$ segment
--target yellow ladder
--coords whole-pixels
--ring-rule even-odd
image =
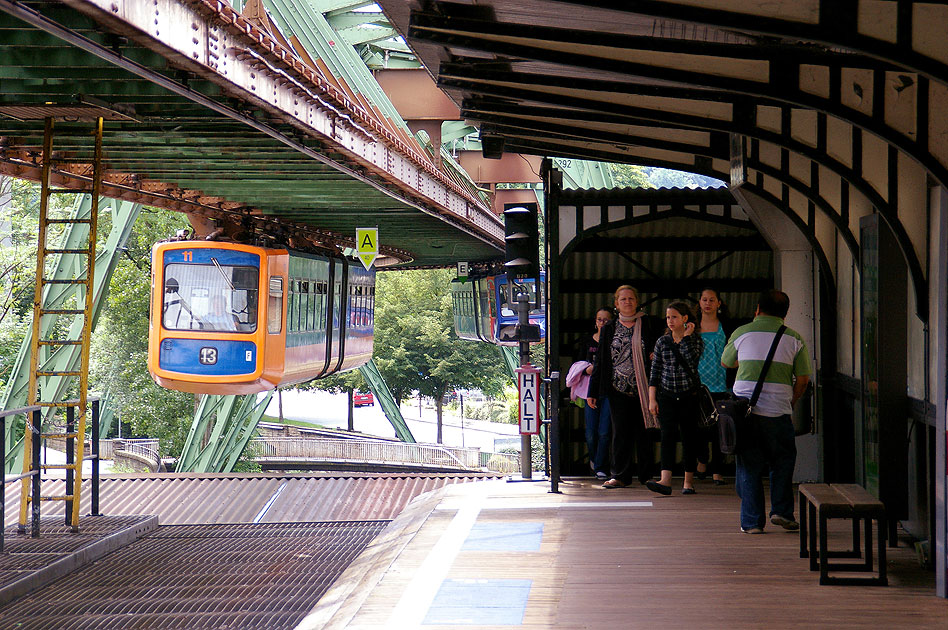
[[[66,524],[71,526],[73,532],[79,532],[79,515],[87,408],[88,375],[93,307],[93,288],[97,221],[102,175],[101,171],[103,118],[95,120],[93,156],[91,160],[67,159],[69,163],[87,162],[92,164],[92,190],[56,189],[50,185],[51,166],[58,161],[53,154],[54,119],[46,118],[45,124],[42,165],[40,209],[35,290],[33,309],[31,359],[29,387],[29,404],[50,408],[77,407],[77,421],[74,427],[67,424],[65,433],[42,433],[42,427],[33,427],[31,418],[27,419],[24,437],[23,473],[54,469],[66,470],[66,486],[64,495],[39,496],[39,501],[66,501]],[[53,194],[92,193],[92,202],[88,218],[68,216],[51,217],[50,199]],[[82,318],[83,325],[77,339],[40,338],[42,317],[50,315],[70,315]],[[88,235],[84,246],[65,248],[48,247],[49,226],[65,226],[69,224],[88,224]],[[78,377],[78,401],[43,400],[43,386],[50,377]],[[45,438],[61,438],[67,441],[67,464],[44,465],[37,460],[38,449],[34,449],[34,440],[40,441]],[[47,256],[70,255],[79,257],[80,264],[74,279],[56,280],[46,278]],[[81,346],[80,369],[63,369],[45,366],[41,356],[51,357],[55,349],[65,346]],[[78,285],[71,304],[62,304],[55,308],[45,308],[44,297],[50,285],[64,283]],[[19,532],[25,532],[29,507],[34,499],[30,492],[31,477],[26,476],[22,482],[19,524]],[[39,536],[38,506],[33,505],[33,535]],[[70,458],[69,442],[75,443],[75,456]],[[62,332],[50,334],[63,336]]]

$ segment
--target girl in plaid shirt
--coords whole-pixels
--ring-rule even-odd
[[[666,308],[666,323],[668,327],[666,334],[658,339],[655,345],[649,382],[649,403],[650,413],[658,415],[661,426],[661,457],[662,469],[660,482],[650,481],[645,485],[651,490],[665,495],[672,494],[671,479],[679,431],[681,435],[684,471],[683,494],[694,494],[693,478],[696,467],[696,458],[698,435],[697,417],[699,412],[696,394],[700,383],[696,370],[703,348],[703,341],[700,335],[693,334],[695,330],[691,309],[687,303],[675,300]]]

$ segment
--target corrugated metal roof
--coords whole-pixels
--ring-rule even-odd
[[[100,510],[105,515],[158,515],[160,524],[221,524],[258,522],[265,523],[390,519],[395,517],[414,497],[450,484],[497,478],[493,473],[423,474],[314,473],[308,474],[265,473],[226,474],[221,473],[166,473],[156,474],[102,476]],[[9,484],[6,495],[6,514],[15,516],[19,508],[19,485]],[[85,479],[80,512],[85,515],[90,512],[91,490]],[[62,480],[44,481],[43,495],[63,492]],[[60,506],[44,507],[44,515],[61,513]]]
[[[687,278],[727,252],[723,249],[709,249],[698,251],[629,251],[619,255],[614,252],[572,252],[564,259],[563,282],[619,278],[634,287],[639,280],[653,281],[658,277],[671,283]],[[740,237],[758,234],[752,227],[744,228],[701,220],[672,217],[623,227],[599,233],[597,236],[627,238],[687,238]],[[734,251],[694,277],[713,287],[718,279],[772,282],[773,254],[769,251]],[[564,293],[561,304],[563,320],[588,319],[590,331],[595,308],[614,303],[612,290],[592,293]],[[722,290],[721,294],[733,317],[752,317],[758,289],[753,288],[748,291],[734,291]],[[662,309],[667,299],[656,299],[658,294],[640,290],[641,302],[651,302],[646,309],[650,315],[663,316]],[[641,268],[628,259],[633,258]]]

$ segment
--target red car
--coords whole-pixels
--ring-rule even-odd
[[[370,406],[374,406],[374,396],[372,392],[355,392],[353,395],[353,403],[354,407]]]

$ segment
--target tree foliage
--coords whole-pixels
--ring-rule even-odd
[[[442,415],[441,402],[445,394],[454,389],[479,388],[489,395],[499,394],[508,378],[498,348],[487,344],[461,340],[454,332],[450,284],[453,274],[452,270],[383,272],[378,275],[376,297],[375,362],[397,400],[402,400],[414,390],[435,400],[439,423]]]
[[[643,168],[637,165],[612,163],[610,166],[614,182],[616,187],[624,188],[628,187],[637,188],[656,188],[650,182]]]
[[[99,320],[93,341],[91,382],[96,389],[110,392],[117,416],[131,428],[134,435],[158,438],[165,453],[178,453],[183,445],[193,416],[194,399],[191,394],[164,389],[155,384],[147,370],[148,321],[150,292],[150,256],[152,244],[188,224],[184,215],[167,211],[146,209],[140,214],[127,245],[126,255],[117,266],[109,286],[108,304]]]

